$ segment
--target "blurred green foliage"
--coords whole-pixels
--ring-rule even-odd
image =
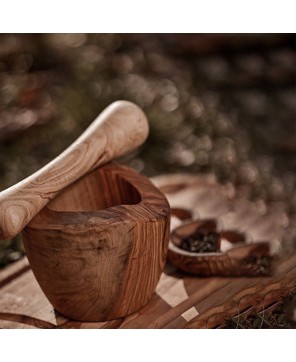
[[[187,172],[191,173],[212,172],[222,182],[232,183],[242,196],[270,203],[286,212],[290,220],[286,244],[290,250],[294,250],[296,230],[295,224],[296,204],[296,138],[295,48],[292,37],[288,35],[217,35],[86,34],[1,34],[0,39],[0,190],[5,189],[31,174],[56,156],[77,138],[81,133],[106,106],[114,100],[125,99],[133,101],[143,108],[150,122],[150,134],[148,142],[139,150],[120,160],[149,176],[164,173]],[[0,242],[0,266],[20,257],[23,253],[21,241],[17,237],[14,241]]]

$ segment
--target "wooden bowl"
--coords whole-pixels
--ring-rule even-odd
[[[170,232],[169,226],[170,210],[165,196],[145,177],[126,167],[113,164],[108,164],[91,172],[66,188],[35,216],[22,232],[26,253],[34,274],[44,293],[57,311],[72,319],[84,321],[103,321],[126,316],[138,310],[148,302],[154,291],[165,263]]]
[[[235,230],[223,231],[219,232],[219,238],[220,248],[217,252],[197,253],[181,249],[180,247],[182,240],[198,230],[203,231],[212,232],[217,230],[217,223],[213,218],[206,220],[198,220],[188,223],[182,225],[173,230],[171,240],[169,244],[168,257],[169,261],[177,268],[187,273],[200,276],[254,276],[269,275],[271,272],[271,266],[270,247],[268,242],[246,243],[245,235]],[[223,251],[223,244],[224,241],[231,246]]]

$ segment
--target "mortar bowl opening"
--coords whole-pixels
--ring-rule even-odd
[[[112,207],[118,205],[131,205],[141,203],[141,198],[140,194],[136,188],[122,176],[116,172],[109,172],[103,167],[90,172],[66,188],[53,199],[48,205],[49,210],[60,211],[92,212]]]

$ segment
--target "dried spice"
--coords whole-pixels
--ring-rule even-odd
[[[210,232],[199,230],[199,231],[192,234],[187,237],[183,238],[182,242],[180,246],[182,249],[187,251],[199,253],[210,252],[215,252],[219,251],[219,240],[220,238],[218,233],[212,231]]]
[[[257,276],[267,274],[269,274],[270,271],[272,258],[269,256],[263,256],[259,257],[251,255],[250,255],[242,261],[242,263],[248,270],[252,275]]]

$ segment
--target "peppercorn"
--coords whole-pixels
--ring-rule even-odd
[[[184,238],[183,239],[180,246],[182,249],[187,251],[199,253],[210,252],[215,252],[219,250],[218,241],[219,243],[219,236],[217,232],[198,231]]]

